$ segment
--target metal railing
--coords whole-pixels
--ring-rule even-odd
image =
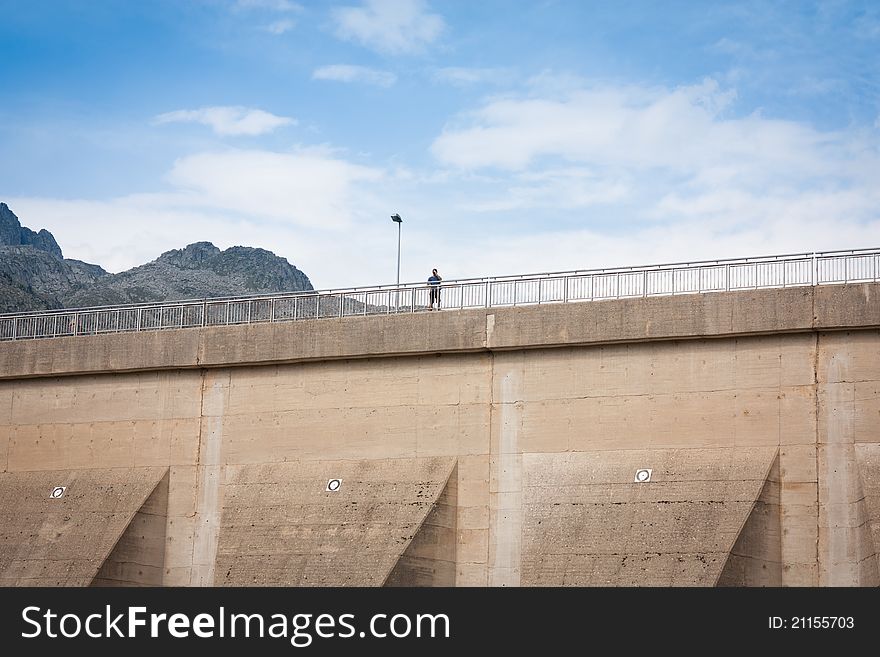
[[[679,263],[621,268],[588,270],[444,281],[440,289],[442,309],[462,309],[574,302],[768,288],[880,281],[880,249],[857,250],[795,254],[738,259]],[[430,310],[429,287],[426,283],[404,284],[243,297],[216,298],[20,313],[0,314],[0,341],[255,323],[416,312]]]

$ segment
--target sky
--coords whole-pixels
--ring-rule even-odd
[[[29,228],[51,230],[67,256],[119,272],[196,241],[266,248],[289,260],[320,289],[388,284],[396,281],[399,232],[401,282],[425,281],[433,267],[450,279],[819,251],[880,247],[880,4],[874,0],[694,2],[635,0],[341,0],[0,0],[0,196]]]

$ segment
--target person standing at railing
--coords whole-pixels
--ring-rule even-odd
[[[432,275],[428,278],[428,282],[430,293],[430,310],[433,310],[436,301],[438,311],[440,308],[440,285],[443,278],[439,276],[437,268],[432,270]]]

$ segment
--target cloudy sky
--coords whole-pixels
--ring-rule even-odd
[[[319,289],[395,282],[398,232],[390,214],[403,216],[401,280],[422,282],[436,266],[445,279],[880,246],[880,4],[873,0],[719,2],[538,0],[297,0],[0,0],[0,195],[27,226],[52,230],[67,255],[119,272],[195,241],[267,248],[301,268]]]

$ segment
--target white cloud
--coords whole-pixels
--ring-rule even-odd
[[[453,278],[533,273],[682,262],[866,247],[876,245],[880,227],[880,220],[863,223],[855,222],[844,216],[803,219],[786,216],[732,229],[724,224],[696,219],[676,222],[674,226],[664,224],[617,232],[591,228],[536,230],[529,234],[497,234],[491,240],[479,239],[452,241],[440,236],[441,243],[435,247],[433,257],[421,253],[409,254],[426,262],[436,262],[444,277]]]
[[[610,204],[624,199],[629,192],[630,184],[622,177],[618,178],[598,176],[594,171],[585,168],[571,167],[572,168],[550,169],[532,173],[517,173],[507,183],[503,194],[487,201],[470,202],[467,206],[469,210],[479,212],[495,212],[534,208],[576,209],[595,205]]]
[[[345,287],[395,282],[397,229],[388,216],[397,210],[404,216],[401,281],[424,281],[433,266],[447,279],[608,267],[876,246],[880,241],[880,218],[856,222],[847,212],[855,206],[861,211],[878,198],[857,200],[855,193],[844,208],[833,208],[833,200],[811,209],[816,195],[776,216],[773,211],[788,207],[782,201],[767,205],[767,221],[727,222],[739,210],[748,209],[748,198],[727,209],[725,218],[701,216],[698,212],[667,222],[609,231],[584,220],[574,227],[562,228],[552,215],[535,215],[527,232],[515,231],[479,222],[457,228],[448,221],[454,214],[440,196],[423,199],[423,205],[407,202],[387,208],[389,194],[365,195],[363,189],[349,188],[349,213],[356,213],[356,223],[341,227],[326,223],[323,213],[310,222],[266,221],[254,212],[205,207],[183,194],[143,194],[104,201],[7,198],[8,203],[27,226],[51,229],[67,256],[99,264],[111,271],[119,271],[153,260],[164,251],[204,239],[222,248],[238,245],[266,248],[286,258],[307,274],[318,288]],[[718,196],[716,210],[725,208],[728,199]],[[322,199],[314,200],[319,211],[324,207]]]
[[[345,82],[359,82],[384,87],[390,87],[395,83],[397,78],[393,73],[355,65],[335,64],[320,67],[313,72],[312,79],[329,80]]]
[[[510,81],[512,77],[511,72],[505,69],[495,68],[453,67],[444,67],[435,71],[434,78],[439,81],[449,83],[458,86],[464,86],[474,84],[502,84]]]
[[[715,81],[707,80],[701,84],[669,90],[632,87],[612,87],[572,90],[564,98],[528,97],[495,99],[446,128],[432,145],[432,152],[444,164],[467,169],[490,167],[520,171],[549,158],[590,165],[644,169],[659,168],[685,176],[717,169],[733,170],[740,178],[765,179],[769,176],[797,177],[827,174],[838,166],[822,157],[824,147],[836,144],[838,135],[821,133],[801,124],[752,116],[726,119],[723,113],[735,94],[720,89]]]
[[[216,153],[202,153],[181,158],[174,165],[167,177],[183,196],[179,199],[193,204],[303,225],[319,225],[330,228],[348,224],[353,217],[351,194],[353,184],[378,180],[382,175],[380,171],[335,158],[321,151],[302,150],[292,153],[253,150],[245,151],[236,150]]]
[[[281,19],[283,20],[278,20],[264,27],[264,29],[268,32],[274,35],[280,35],[294,28],[296,24],[295,21],[288,19]]]
[[[454,199],[456,213],[466,216],[479,211],[487,222],[502,222],[517,229],[492,241],[491,258],[503,261],[506,249],[528,254],[532,264],[519,270],[578,268],[874,246],[880,242],[880,137],[868,129],[824,132],[802,123],[765,118],[757,114],[737,117],[727,114],[736,93],[709,80],[697,85],[669,89],[628,86],[589,88],[580,80],[548,77],[531,86],[530,94],[493,98],[450,123],[432,144],[433,153],[462,188],[477,176],[480,180]],[[464,255],[460,264],[463,268],[476,252]]]
[[[291,0],[236,0],[235,9],[243,10],[254,9],[260,9],[278,12],[298,12],[304,10],[301,5]]]
[[[428,13],[427,3],[422,0],[366,0],[363,6],[338,8],[333,11],[332,15],[336,25],[336,35],[343,39],[355,41],[367,47],[383,53],[395,54],[419,52],[438,38],[446,27],[441,15]]]
[[[6,198],[25,224],[50,229],[62,246],[65,256],[99,264],[110,271],[121,271],[155,259],[161,252],[197,241],[210,240],[223,249],[234,244],[265,248],[289,259],[323,288],[389,279],[387,273],[381,271],[375,255],[384,245],[391,249],[383,204],[374,197],[372,187],[383,182],[384,171],[349,162],[324,147],[284,153],[252,150],[199,153],[179,159],[166,177],[172,187],[166,192],[136,194],[105,200],[25,198]]]
[[[216,106],[202,108],[194,110],[178,110],[162,114],[154,118],[154,123],[161,124],[176,122],[196,122],[210,127],[220,136],[255,136],[271,132],[280,127],[297,123],[295,119],[275,115],[261,110],[238,106]]]

